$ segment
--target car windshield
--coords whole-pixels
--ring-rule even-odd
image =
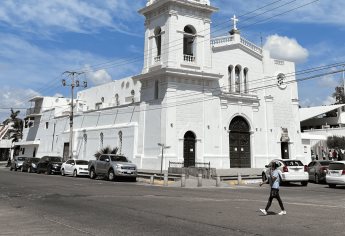
[[[23,161],[27,158],[25,157],[17,157],[17,160],[19,161]]]
[[[111,161],[122,162],[128,162],[127,158],[124,156],[109,156],[111,157]]]
[[[329,168],[329,170],[345,170],[345,164],[341,163],[330,163]]]
[[[62,161],[60,157],[50,157],[50,160],[53,162],[61,162]]]
[[[31,158],[30,161],[34,163],[38,163],[40,159],[41,158]]]
[[[82,160],[76,160],[76,164],[79,165],[88,165],[88,161]]]
[[[283,163],[287,166],[303,166],[303,163],[301,161],[297,160],[291,160],[287,161],[283,161]]]
[[[330,161],[323,161],[319,163],[323,166],[328,166],[330,163]]]

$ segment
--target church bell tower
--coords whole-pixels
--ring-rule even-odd
[[[138,12],[146,17],[145,24],[145,44],[143,73],[147,73],[153,70],[161,68],[175,68],[207,71],[211,70],[210,29],[211,19],[211,14],[219,9],[210,6],[210,0],[148,0],[146,6]]]

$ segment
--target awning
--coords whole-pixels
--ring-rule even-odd
[[[308,133],[301,133],[301,138],[307,140],[327,140],[327,137],[323,135],[312,134]]]
[[[336,109],[340,107],[345,106],[345,104],[337,104],[339,105],[321,106],[305,108],[301,108],[299,109],[300,115],[300,122],[313,118],[328,112]]]

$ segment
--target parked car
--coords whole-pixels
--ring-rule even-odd
[[[328,169],[328,167],[331,162],[332,161],[326,160],[317,160],[310,162],[308,165],[309,180],[312,181],[313,181],[318,184],[322,182],[325,182],[326,178],[326,174]]]
[[[308,169],[308,167],[304,165],[303,164],[300,160],[286,159],[274,159],[267,165],[265,167],[262,172],[262,180],[265,182],[270,175],[270,170],[273,162],[275,162],[278,164],[278,168],[281,172],[282,173],[280,177],[281,181],[285,183],[292,182],[300,182],[303,186],[307,186],[309,178]]]
[[[38,174],[44,172],[48,174],[48,175],[51,174],[60,173],[62,162],[62,158],[57,156],[43,156],[37,164],[37,172]]]
[[[21,156],[15,156],[11,162],[10,169],[11,172],[13,170],[16,171],[22,167],[23,163],[27,157]]]
[[[74,177],[76,177],[80,175],[85,175],[87,176],[89,174],[88,169],[88,164],[89,162],[85,160],[69,160],[65,162],[64,162],[61,167],[61,174],[62,176],[67,175],[72,175],[72,173]]]
[[[27,172],[31,173],[36,172],[37,168],[37,163],[39,162],[40,158],[32,157],[28,157],[24,162],[21,169],[22,172]]]
[[[130,162],[125,156],[112,154],[102,154],[98,160],[93,160],[89,161],[88,169],[90,178],[93,179],[98,175],[102,176],[106,176],[110,181],[116,180],[114,179],[119,176],[128,178],[133,181],[136,181],[137,173],[137,169],[136,165]]]
[[[326,183],[330,186],[328,187],[335,188],[336,186],[337,185],[345,185],[345,161],[335,161],[330,163],[326,176]]]

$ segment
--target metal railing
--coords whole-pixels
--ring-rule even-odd
[[[182,55],[185,56],[183,58],[185,62],[187,62],[194,63],[195,61],[195,56],[191,55],[187,55],[186,54]]]

